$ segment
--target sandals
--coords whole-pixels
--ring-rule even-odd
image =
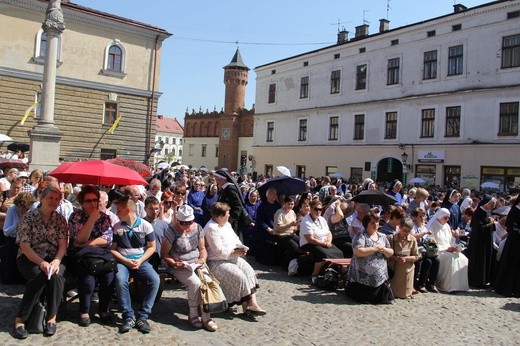
[[[203,328],[203,323],[200,321],[198,316],[190,316],[188,320],[189,324],[193,327],[199,329]]]
[[[210,319],[206,321],[202,321],[202,326],[206,331],[213,332],[217,331],[218,328],[216,323],[211,319]]]

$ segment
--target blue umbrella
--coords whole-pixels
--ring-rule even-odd
[[[283,176],[279,177],[271,178],[258,189],[260,196],[265,197],[266,191],[271,187],[276,188],[278,194],[283,194],[286,196],[294,196],[299,194],[305,191],[306,187],[304,181],[300,179]]]

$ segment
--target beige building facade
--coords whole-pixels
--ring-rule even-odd
[[[150,150],[154,147],[156,111],[160,93],[159,82],[162,42],[171,35],[163,29],[74,4],[62,0],[62,7],[66,29],[59,39],[56,85],[56,95],[54,121],[56,126],[63,134],[60,147],[60,156],[69,161],[103,158],[119,157],[139,161],[147,161],[150,157]],[[17,141],[29,142],[27,131],[37,123],[41,105],[36,105],[22,126],[20,121],[28,108],[41,98],[43,65],[47,40],[41,26],[47,6],[46,1],[18,0],[0,0],[0,104],[1,115],[0,132],[7,134]]]

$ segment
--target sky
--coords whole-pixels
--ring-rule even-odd
[[[380,18],[389,19],[391,29],[452,13],[454,4],[461,3],[469,8],[490,2],[490,0],[366,0],[362,1],[354,0],[265,0],[261,1],[247,0],[208,0],[190,1],[168,0],[70,0],[74,3],[162,28],[174,35],[163,42],[159,91],[163,93],[158,102],[158,114],[177,118],[182,124],[186,110],[221,110],[224,105],[223,67],[231,61],[238,44],[244,63],[250,68],[245,107],[251,110],[255,101],[255,67],[335,44],[337,39],[338,26],[349,31],[349,37],[353,37],[356,26],[368,21],[370,34],[378,32]]]

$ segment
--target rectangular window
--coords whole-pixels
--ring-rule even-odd
[[[366,89],[367,68],[367,67],[366,63],[365,65],[361,65],[357,66],[356,71],[356,84],[355,89],[358,90],[362,90]]]
[[[327,176],[329,176],[333,174],[338,172],[338,167],[336,166],[326,166],[325,169],[326,167],[325,174]]]
[[[341,70],[336,70],[331,72],[331,94],[338,93],[340,92]]]
[[[387,85],[391,85],[398,84],[399,82],[400,59],[399,58],[395,58],[393,59],[389,59],[388,61],[387,74]]]
[[[422,111],[421,128],[421,137],[424,138],[432,138],[434,137],[435,115],[435,109],[423,109]]]
[[[306,98],[308,98],[309,86],[309,77],[307,76],[301,78],[300,93],[300,97],[301,99]]]
[[[169,137],[165,137],[165,144],[169,144]]]
[[[508,103],[500,103],[499,130],[499,135],[515,136],[518,135],[518,129],[519,107],[519,102],[512,102]]]
[[[435,50],[433,51],[429,51],[424,53],[423,72],[423,80],[433,79],[437,78],[437,51]]]
[[[461,109],[460,105],[455,107],[447,107],[446,110],[446,137],[459,137],[460,135],[460,125],[461,113]]]
[[[273,103],[275,102],[276,92],[276,84],[270,84],[269,87],[268,103]]]
[[[176,142],[176,138],[172,138],[172,144],[175,144],[173,145],[178,144]]]
[[[507,15],[507,19],[519,18],[520,16],[520,11],[514,11],[512,12],[508,12]]]
[[[339,59],[340,57],[340,53],[336,53],[335,55],[334,53],[334,59]]]
[[[273,165],[269,164],[266,164],[264,167],[265,176],[268,178],[272,177],[273,173]]]
[[[299,128],[298,137],[298,141],[306,141],[307,131],[307,119],[300,119],[299,122]]]
[[[206,144],[202,144],[201,149],[201,157],[206,157],[207,153],[207,146]]]
[[[503,38],[502,47],[502,68],[506,68],[519,67],[520,65],[520,34],[518,35],[509,36]]]
[[[329,124],[329,140],[338,140],[339,134],[339,117],[335,116],[336,117],[330,117]]]
[[[450,47],[449,49],[448,62],[448,76],[461,75],[463,72],[463,45],[459,45],[459,46]]]
[[[434,30],[430,31],[427,32],[427,37],[432,37],[436,35],[436,31]]]
[[[457,24],[452,26],[452,31],[458,31],[462,29],[462,24]]]
[[[110,125],[114,124],[114,123],[117,118],[117,103],[111,102],[105,102],[105,106],[103,124],[106,125]]]
[[[189,156],[193,156],[193,154],[194,144],[189,144]]]
[[[397,130],[397,112],[387,112],[386,114],[385,135],[385,139],[394,139],[396,138]]]
[[[364,114],[359,114],[354,116],[355,117],[354,132],[354,140],[360,140],[364,139]]]
[[[395,40],[391,40],[391,44],[392,46],[400,44],[399,43],[399,39],[393,39]]]
[[[100,152],[100,159],[103,160],[113,159],[117,157],[117,151],[113,149],[101,149]]]
[[[219,145],[217,145],[219,144],[215,145],[215,157],[217,157],[218,159],[219,155]]]
[[[274,122],[273,121],[269,121],[268,123],[267,121],[266,141],[267,142],[273,142],[274,124]]]

